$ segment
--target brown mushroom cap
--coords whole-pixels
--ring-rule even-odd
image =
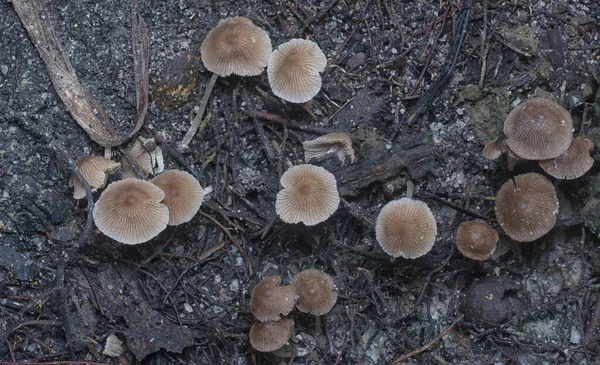
[[[316,43],[303,39],[292,39],[278,47],[271,55],[269,59],[267,70],[269,82],[273,92],[277,96],[292,103],[301,103],[309,101],[320,91],[322,83],[321,77],[319,73],[324,71],[326,66],[327,60],[324,54]]]
[[[252,292],[250,305],[252,314],[261,322],[270,321],[275,321],[281,319],[280,315],[287,315],[294,309],[296,294],[293,285],[281,286],[281,277],[277,275],[266,277],[259,282],[254,288]]]
[[[317,316],[323,315],[329,312],[335,304],[338,296],[334,282],[331,276],[321,270],[313,269],[309,269],[301,272],[295,277],[292,283],[296,290],[299,300],[296,306],[299,311]]]
[[[376,226],[376,234],[377,240],[384,251],[394,257],[402,256],[406,258],[416,258],[424,255],[430,251],[434,244],[437,233],[437,226],[434,218],[428,206],[423,202],[407,198],[403,198],[388,203],[383,207],[377,219]]]
[[[351,164],[355,159],[355,153],[352,145],[352,141],[349,135],[345,133],[329,133],[312,140],[303,142],[303,145],[305,153],[305,161],[308,162],[313,158],[318,158],[326,155],[329,153],[336,153],[337,157],[342,161],[342,164],[345,163],[345,156],[350,156]]]
[[[482,152],[483,156],[487,159],[493,160],[498,158],[503,153],[509,151],[508,146],[506,142],[507,137],[504,134],[496,139],[487,143],[484,147]]]
[[[281,184],[284,188],[277,194],[276,203],[276,212],[285,223],[297,223],[302,222],[306,225],[310,226],[324,221],[335,212],[339,204],[340,200],[334,175],[321,167],[308,164],[304,164],[295,166],[287,170],[281,177]]]
[[[569,148],[561,155],[554,159],[542,160],[538,162],[545,172],[554,177],[560,179],[575,179],[583,175],[593,166],[594,160],[589,154],[593,150],[594,146],[593,142],[587,138],[583,137],[576,137],[573,140]]]
[[[504,132],[507,137],[507,143],[510,149],[521,158],[531,160],[538,160],[556,158],[567,150],[573,137],[573,124],[572,119],[568,111],[556,102],[548,99],[536,97],[527,100],[516,107],[510,112],[504,123]]]
[[[137,168],[142,175],[146,176],[151,173],[153,169],[153,165],[152,158],[150,154],[146,149],[143,144],[140,140],[136,138],[132,145],[126,151],[134,162],[137,164]],[[127,179],[129,178],[136,179],[137,177],[134,171],[130,165],[127,159],[123,156],[121,160],[122,169],[121,171],[122,179]]]
[[[210,71],[222,77],[226,77],[233,73],[242,76],[254,76],[262,73],[268,62],[272,49],[270,38],[266,31],[256,26],[247,18],[237,16],[221,20],[207,35],[201,46],[201,57],[205,67]]]
[[[494,252],[499,238],[497,231],[487,223],[483,221],[471,221],[461,223],[457,230],[456,237],[456,245],[460,252],[465,256],[472,259],[481,261],[489,259]]]
[[[82,175],[90,186],[92,191],[94,191],[105,186],[108,178],[108,174],[110,174],[117,170],[121,165],[120,163],[114,162],[101,156],[83,156],[75,163]],[[74,188],[74,193],[73,195],[75,199],[81,199],[85,197],[86,193],[85,189],[77,177],[73,173],[70,179],[70,183]]]
[[[292,321],[287,318],[282,318],[278,321],[260,322],[255,322],[250,330],[249,337],[250,343],[255,350],[262,352],[269,352],[274,351],[284,346],[291,336],[292,332]]]
[[[559,203],[554,186],[549,180],[539,173],[528,173],[519,175],[508,181],[501,187],[496,196],[495,212],[497,220],[509,237],[518,242],[528,242],[538,239],[550,231],[555,225],[559,208]]]
[[[204,195],[203,189],[194,176],[184,171],[174,170],[168,170],[159,175],[152,180],[152,183],[159,187],[165,194],[165,199],[161,202],[169,208],[169,225],[178,225],[190,221],[197,213],[203,201]]]
[[[167,207],[159,202],[164,199],[164,193],[160,188],[150,182],[134,179],[127,179],[111,183],[102,194],[94,206],[93,215],[94,221],[98,229],[107,236],[119,242],[127,244],[138,244],[150,240],[166,228],[169,220],[169,212]]]

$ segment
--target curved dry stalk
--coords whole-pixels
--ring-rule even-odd
[[[198,112],[194,118],[191,125],[189,129],[186,133],[182,141],[181,146],[184,149],[188,147],[195,134],[199,127],[202,121],[202,117],[206,109],[210,95],[218,77],[214,72],[205,90],[203,98]]]

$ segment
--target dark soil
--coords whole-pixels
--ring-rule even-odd
[[[191,169],[203,185],[214,188],[198,215],[189,223],[168,229],[151,241],[134,247],[117,243],[95,230],[77,246],[87,221],[87,203],[74,201],[68,182],[71,172],[66,160],[105,153],[75,122],[53,89],[45,66],[9,1],[0,3],[0,362],[150,364],[385,364],[428,344],[432,345],[407,357],[410,364],[597,364],[600,348],[600,309],[599,276],[600,183],[597,165],[583,178],[557,183],[561,206],[558,225],[536,242],[516,244],[503,234],[495,220],[493,196],[514,173],[542,172],[535,162],[522,163],[509,173],[505,157],[491,162],[480,155],[484,144],[501,133],[503,120],[514,105],[536,94],[560,101],[573,115],[575,132],[600,144],[600,4],[591,0],[474,1],[462,47],[448,83],[438,87],[461,30],[457,25],[463,5],[455,0],[429,1],[379,0],[367,1],[141,0],[140,7],[150,34],[150,108],[140,136],[167,135],[163,147],[167,169]],[[220,18],[243,15],[268,31],[275,47],[294,37],[317,41],[329,60],[321,92],[307,105],[286,104],[271,94],[265,73],[255,78],[219,77],[207,110],[213,116],[182,155],[177,149],[211,74],[199,62],[199,44]],[[52,24],[79,78],[123,131],[131,128],[136,109],[131,40],[131,6],[128,1],[53,0],[46,1]],[[288,359],[253,351],[247,337],[253,319],[249,306],[251,289],[264,276],[278,274],[288,284],[297,272],[314,267],[332,274],[339,290],[339,301],[317,329],[311,316],[293,312],[296,338]],[[335,215],[317,226],[289,225],[276,218],[274,204],[282,171],[303,161],[302,142],[331,130],[352,133],[358,162],[342,165],[333,157],[314,162],[335,173],[343,201]],[[428,203],[438,222],[438,237],[432,252],[416,260],[391,260],[377,245],[373,223],[384,203],[404,196],[411,181],[415,186],[415,197]],[[454,232],[461,221],[483,218],[500,230],[500,246],[492,259],[480,263],[465,258],[454,247]],[[113,333],[123,342],[124,353],[117,359],[103,354],[107,337]]]

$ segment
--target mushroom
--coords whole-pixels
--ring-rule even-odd
[[[260,352],[269,352],[274,351],[284,346],[291,336],[293,327],[292,322],[290,319],[284,317],[277,321],[260,322],[258,321],[254,323],[250,330],[249,337],[250,343],[253,348]]]
[[[110,184],[103,192],[94,207],[93,212],[94,221],[98,229],[107,236],[119,242],[126,244],[137,244],[145,242],[156,236],[167,227],[169,219],[169,212],[167,207],[159,202],[164,199],[165,195],[161,189],[150,182],[134,179],[125,179]]]
[[[593,142],[589,139],[584,137],[575,137],[571,143],[570,147],[562,154],[556,158],[552,159],[538,161],[540,165],[545,172],[554,177],[560,179],[575,179],[582,176],[593,166],[594,160],[589,154],[593,150],[594,146]]]
[[[151,155],[140,140],[136,138],[132,145],[127,149],[125,150],[127,153],[135,163],[138,170],[143,176],[146,176],[152,172],[154,164]],[[121,173],[122,179],[130,179],[128,178],[136,179],[137,177],[128,160],[123,156],[121,160],[121,167],[122,165]]]
[[[182,144],[184,148],[188,146],[199,127],[211,93],[218,76],[227,77],[233,73],[242,76],[255,76],[260,74],[267,65],[272,51],[271,41],[267,32],[256,26],[247,18],[237,16],[221,20],[207,35],[201,46],[201,57],[205,67],[213,73],[208,85],[205,90],[202,102],[190,128],[185,135]]]
[[[532,160],[539,160],[556,158],[566,151],[571,143],[573,131],[573,123],[569,112],[556,102],[545,98],[535,97],[527,100],[516,107],[510,112],[504,123],[504,133],[507,138],[508,147],[517,155],[523,159]]]
[[[279,97],[287,101],[294,103],[303,103],[309,101],[320,91],[322,83],[321,77],[319,73],[324,71],[327,63],[326,57],[317,44],[309,40],[301,39],[292,39],[278,47],[270,56],[267,69],[269,83],[274,94]]]
[[[456,244],[459,251],[468,258],[481,261],[489,259],[496,249],[496,246],[499,239],[497,231],[487,223],[483,221],[470,221],[468,222],[464,222],[459,225],[456,235]]]
[[[104,187],[108,178],[108,174],[111,174],[118,169],[121,165],[120,163],[114,162],[101,156],[83,156],[75,163],[81,174],[94,192],[99,188]],[[86,192],[80,180],[72,173],[69,184],[74,187],[74,192],[73,197],[76,199],[81,199],[85,197]]]
[[[498,158],[503,153],[507,152],[509,149],[506,140],[508,138],[503,134],[495,140],[487,142],[482,152],[483,156],[487,159],[493,160]]]
[[[287,170],[282,176],[280,181],[283,188],[277,195],[276,202],[276,212],[285,223],[296,223],[303,222],[306,226],[314,225],[326,220],[329,217],[337,210],[340,200],[334,175],[329,172],[322,167],[308,164],[304,164],[295,166]]]
[[[280,319],[280,315],[288,315],[294,308],[296,295],[294,287],[289,285],[285,286],[281,286],[281,277],[277,275],[266,277],[259,282],[254,288],[252,292],[250,305],[252,314],[261,322],[270,321],[276,321]]]
[[[537,173],[528,173],[516,176],[501,187],[496,196],[495,213],[498,222],[509,237],[518,242],[528,242],[536,240],[550,231],[555,225],[559,208],[559,203],[555,189],[552,183],[542,175]]]
[[[437,233],[437,226],[434,218],[428,206],[423,202],[407,198],[403,198],[388,203],[383,207],[377,219],[376,226],[376,234],[377,240],[384,251],[394,257],[402,256],[406,258],[414,259],[424,255],[430,251],[434,244]]]
[[[303,142],[303,145],[305,153],[305,162],[309,162],[313,158],[318,158],[326,155],[334,152],[344,165],[345,161],[345,156],[350,156],[351,163],[353,163],[355,159],[355,154],[352,145],[352,141],[349,135],[345,133],[329,133],[312,140]]]
[[[169,208],[169,220],[168,225],[178,225],[190,221],[197,213],[203,201],[204,195],[204,190],[194,176],[184,171],[174,170],[168,170],[159,175],[152,180],[152,183],[159,187],[164,193],[166,198],[161,202]]]
[[[309,269],[301,272],[293,279],[292,284],[295,288],[299,301],[295,306],[299,311],[317,316],[321,316],[329,312],[335,304],[338,296],[334,282],[332,277],[323,271],[315,269]]]

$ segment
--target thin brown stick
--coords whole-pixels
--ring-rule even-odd
[[[464,314],[462,314],[453,322],[441,333],[429,342],[423,346],[407,354],[403,355],[392,362],[391,365],[399,364],[409,359],[414,356],[426,351],[439,341],[446,335],[464,318]]]

